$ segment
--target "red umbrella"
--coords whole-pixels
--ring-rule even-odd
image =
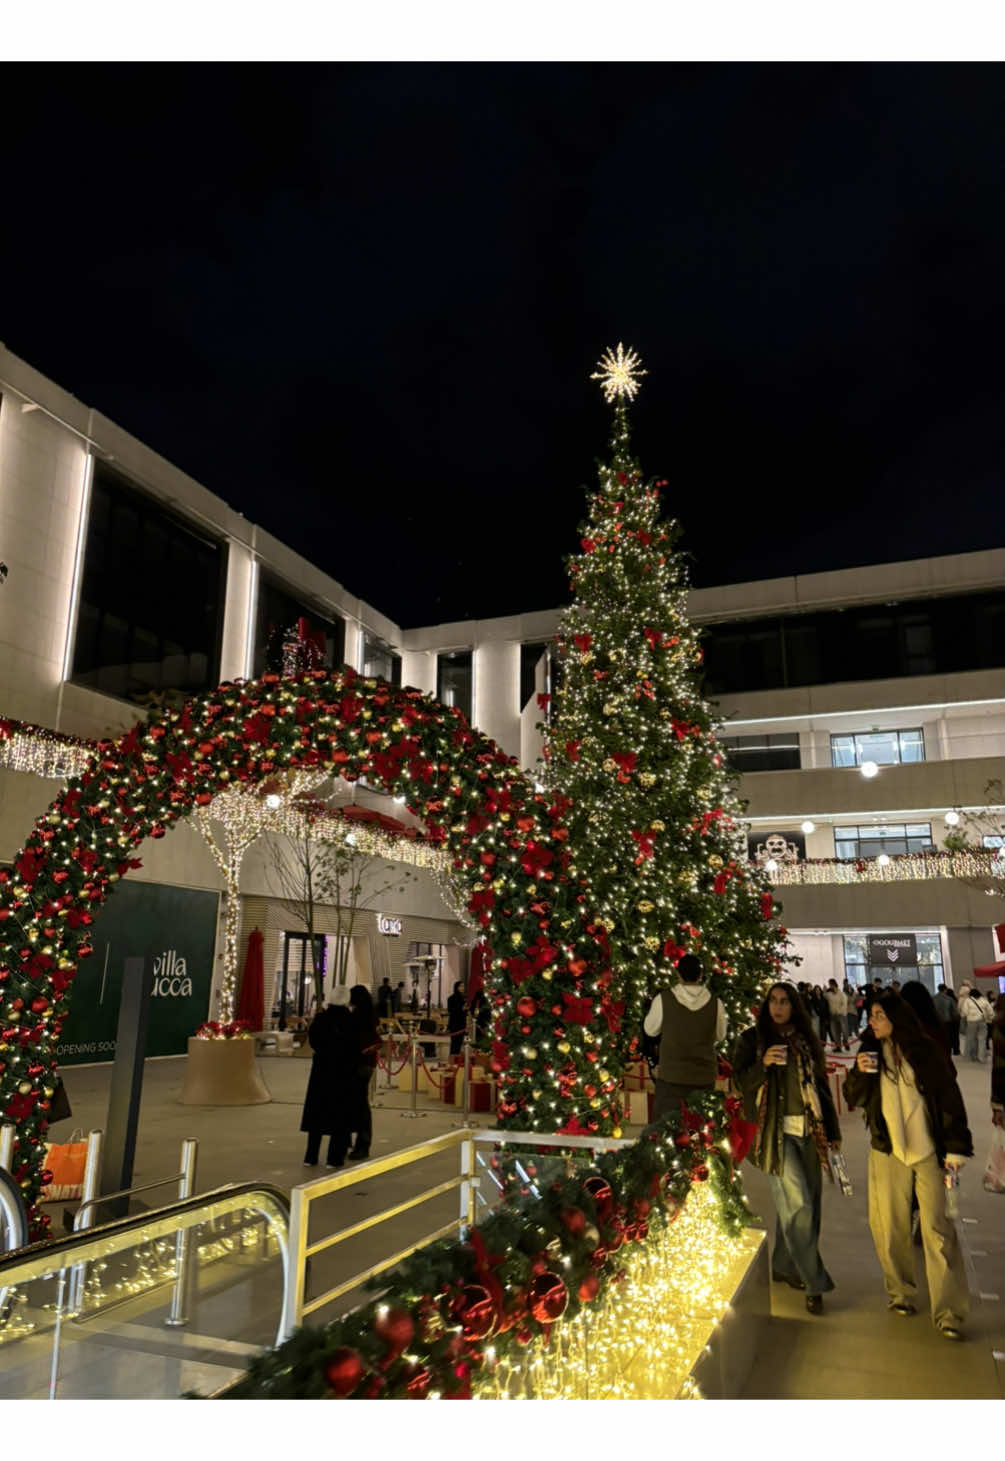
[[[263,933],[255,927],[249,936],[246,959],[235,1018],[247,1021],[252,1031],[261,1031],[264,1023],[264,990]]]

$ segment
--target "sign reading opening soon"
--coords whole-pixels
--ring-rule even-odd
[[[398,936],[402,934],[403,923],[401,917],[382,914],[378,914],[377,918],[378,932],[386,936]]]

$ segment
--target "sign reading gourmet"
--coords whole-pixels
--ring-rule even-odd
[[[868,952],[870,965],[874,967],[886,966],[892,968],[903,966],[917,966],[917,943],[915,934],[885,934],[868,936]]]

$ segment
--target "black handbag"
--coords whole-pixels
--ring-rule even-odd
[[[53,1095],[50,1102],[49,1125],[72,1116],[72,1110],[62,1078],[57,1077]]]

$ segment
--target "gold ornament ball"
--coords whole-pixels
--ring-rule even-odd
[[[665,830],[665,825],[662,820],[656,819],[650,823],[650,830],[658,832]]]
[[[716,854],[709,855],[708,862],[709,866],[717,869],[723,867],[723,859]]]

